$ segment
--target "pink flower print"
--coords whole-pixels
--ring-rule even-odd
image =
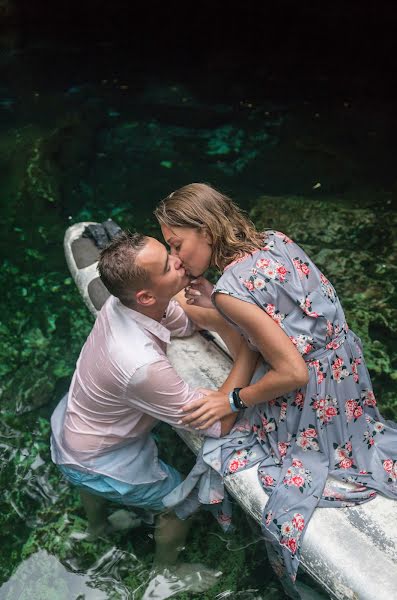
[[[383,466],[384,470],[388,473],[391,473],[393,468],[393,460],[389,459],[387,459],[383,461]]]
[[[309,442],[306,438],[302,437],[300,439],[299,437],[299,442],[297,442],[300,447],[304,450],[307,450],[309,447]]]
[[[363,415],[363,410],[361,406],[359,405],[359,401],[354,399],[350,399],[346,401],[345,406],[345,410],[347,421],[349,422],[352,420],[356,421],[357,419]]]
[[[340,468],[345,470],[351,468],[357,469],[353,461],[352,452],[352,445],[350,440],[343,445],[339,446],[335,443],[333,444],[334,450],[335,463],[335,468]]]
[[[290,536],[294,531],[294,528],[291,522],[287,521],[281,525],[281,534],[286,537]]]
[[[273,249],[275,245],[273,240],[265,244],[261,249],[261,250],[266,251],[272,250]]]
[[[377,403],[376,400],[375,396],[372,390],[364,390],[361,394],[361,399],[363,403],[363,405],[371,407],[375,407]]]
[[[299,460],[297,459],[293,459],[292,463],[292,467],[300,468],[303,467],[303,463]]]
[[[320,278],[321,282],[327,285],[328,283],[329,285],[329,281],[321,272],[320,274]]]
[[[357,420],[363,414],[363,410],[361,406],[358,406],[354,411],[354,420]]]
[[[263,441],[265,440],[267,435],[266,431],[262,428],[257,426],[258,425],[254,425],[253,424],[252,429],[254,433],[258,438],[259,440]]]
[[[267,474],[263,474],[262,476],[261,474],[261,479],[265,487],[270,487],[274,486],[275,482],[274,478],[271,476]]]
[[[276,430],[276,423],[274,418],[272,418],[268,420],[266,417],[262,416],[261,421],[262,419],[262,425],[267,434],[268,433]]]
[[[332,375],[331,374],[332,379],[338,383],[340,382],[346,377],[350,375],[349,371],[346,368],[341,357],[336,356],[335,360],[334,361],[333,360],[331,365]]]
[[[212,499],[210,503],[210,504],[214,505],[212,504],[218,504],[222,502],[222,499]]]
[[[333,287],[327,278],[322,274],[320,274],[321,285],[321,289],[325,297],[332,301],[334,301],[336,296]],[[336,333],[335,331],[335,335],[337,335]]]
[[[255,288],[260,290],[264,288],[265,288],[265,281],[262,279],[258,277],[254,279],[254,286]]]
[[[361,358],[358,358],[351,360],[351,369],[354,381],[357,383],[359,382],[358,367],[359,364],[361,364]]]
[[[318,451],[319,449],[317,438],[317,431],[312,425],[307,428],[301,430],[297,436],[296,440],[296,444],[300,447],[305,451],[309,450],[313,450]]]
[[[288,448],[290,444],[287,442],[278,442],[278,449],[280,456],[280,457],[284,457],[286,455]]]
[[[280,282],[284,282],[287,274],[289,273],[284,265],[280,265],[276,267],[276,271]]]
[[[282,264],[270,258],[259,258],[256,263],[256,267],[263,275],[265,281],[275,280],[281,282],[279,283],[284,283],[288,272],[287,268]]]
[[[274,234],[277,237],[281,239],[285,244],[292,243],[293,243],[293,240],[286,235],[281,232],[275,231]]]
[[[257,259],[256,266],[257,268],[262,270],[269,266],[270,264],[270,259],[266,258],[262,258],[258,260]]]
[[[345,411],[347,420],[349,421],[353,418],[355,409],[358,405],[357,401],[353,399],[348,399],[345,403]]]
[[[270,523],[272,519],[273,515],[273,514],[271,511],[265,515],[265,524],[267,527]]]
[[[303,516],[299,513],[295,513],[293,518],[292,521],[293,526],[299,531],[303,531],[305,525],[305,521]]]
[[[277,310],[274,304],[266,303],[264,306],[265,312],[276,322],[282,327],[283,327],[282,322],[286,316],[286,315]]]
[[[318,397],[313,397],[310,405],[312,409],[316,411],[316,415],[320,422],[322,426],[326,425],[331,421],[333,417],[338,415],[339,411],[337,402],[337,398],[333,398],[329,395],[325,395],[327,396],[324,398],[317,396]]]
[[[306,295],[306,297],[299,301],[297,301],[301,309],[306,315],[314,318],[318,318],[319,316],[318,312],[312,311],[312,304],[308,297]]]
[[[304,431],[303,435],[308,438],[315,437],[317,436],[317,433],[315,429],[311,427],[310,427],[305,430]]]
[[[290,336],[290,338],[292,342],[300,353],[303,356],[309,353],[313,350],[312,341],[313,343],[313,338],[310,336],[299,334],[296,338],[292,336]]]
[[[305,481],[303,477],[298,475],[293,477],[292,478],[291,480],[293,485],[297,487],[301,487],[304,485]]]
[[[287,403],[286,401],[282,401],[281,407],[280,410],[279,421],[281,422],[285,421],[287,413]]]
[[[314,367],[316,371],[317,375],[317,383],[320,384],[322,383],[326,376],[326,374],[324,371],[323,365],[319,360],[309,361],[309,367]]]
[[[380,422],[375,422],[374,425],[374,430],[378,433],[383,433],[385,428],[385,426]]]
[[[335,350],[339,348],[342,344],[342,343],[340,340],[334,339],[328,343],[326,344],[326,348],[329,349],[333,349]]]
[[[275,305],[273,304],[268,303],[266,304],[265,305],[265,311],[269,316],[274,317],[275,311]]]
[[[295,554],[297,550],[297,542],[295,538],[289,538],[287,542],[287,546],[290,551],[292,555],[296,555]]]
[[[328,319],[327,322],[327,330],[326,328],[327,333],[327,337],[332,338],[333,336],[333,325]]]
[[[295,395],[295,397],[292,403],[292,405],[296,406],[299,410],[302,410],[304,403],[304,395],[300,392],[298,391]]]
[[[298,272],[300,279],[303,279],[304,277],[308,278],[310,273],[310,270],[307,262],[304,262],[297,257],[293,259],[293,263],[295,267]]]
[[[228,469],[230,473],[235,473],[239,468],[240,464],[238,460],[237,459],[233,459],[229,464],[229,465]]]
[[[249,291],[253,291],[254,289],[254,285],[252,281],[250,280],[245,280],[244,279],[243,284]]]

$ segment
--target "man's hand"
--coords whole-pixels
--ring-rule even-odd
[[[192,279],[189,284],[185,289],[185,295],[187,303],[191,305],[197,306],[203,308],[215,308],[211,300],[211,296],[212,292],[214,286],[205,278],[201,276],[195,279]]]
[[[232,414],[232,412],[227,394],[223,392],[202,388],[197,389],[205,396],[201,398],[193,401],[186,405],[182,410],[185,415],[181,419],[182,423],[199,430],[206,429],[225,416]]]

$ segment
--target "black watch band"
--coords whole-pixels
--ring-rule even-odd
[[[236,409],[241,410],[247,408],[247,406],[241,398],[239,394],[239,393],[242,388],[234,388],[232,394],[233,402]]]

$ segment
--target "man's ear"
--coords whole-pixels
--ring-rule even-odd
[[[136,300],[136,304],[143,307],[147,307],[151,306],[156,302],[156,298],[155,297],[152,293],[151,291],[143,289],[138,291],[135,296]]]

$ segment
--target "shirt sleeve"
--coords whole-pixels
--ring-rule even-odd
[[[154,418],[165,422],[176,428],[186,429],[197,433],[197,430],[178,423],[183,415],[179,410],[190,402],[202,397],[201,393],[193,389],[179,376],[165,356],[156,361],[138,368],[130,380],[127,390],[127,400],[141,411],[150,415]],[[217,422],[206,430],[201,430],[200,434],[215,438],[219,438],[221,434],[221,421]]]
[[[165,317],[161,323],[171,332],[171,337],[186,337],[193,334],[197,329],[194,323],[187,315],[179,303],[175,300],[171,300],[167,308]]]

